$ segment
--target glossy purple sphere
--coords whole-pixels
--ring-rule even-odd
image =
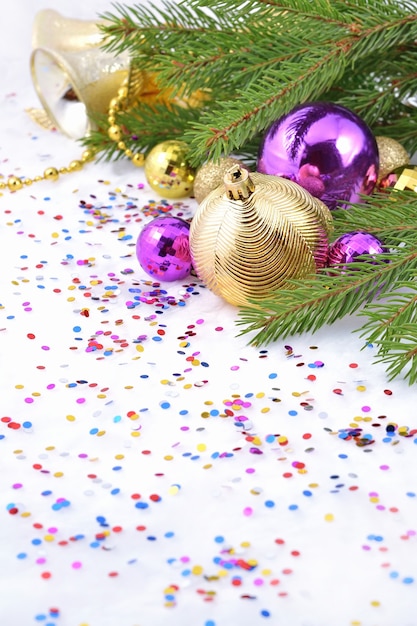
[[[334,241],[329,247],[328,266],[353,262],[360,255],[366,254],[372,256],[387,252],[381,241],[372,234],[360,231],[353,231],[344,234]]]
[[[162,216],[154,219],[144,226],[137,240],[136,249],[137,258],[144,271],[157,281],[173,281],[185,278],[191,272],[191,258],[189,246],[189,224],[185,220],[172,216]]]
[[[329,209],[346,208],[348,202],[361,202],[360,194],[371,195],[377,181],[379,166],[379,154],[376,140],[372,132],[365,122],[349,109],[329,102],[312,102],[298,106],[272,124],[267,131],[260,146],[257,169],[261,173],[280,176],[296,182],[327,205]]]

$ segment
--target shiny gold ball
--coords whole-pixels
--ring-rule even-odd
[[[84,164],[85,163],[93,160],[95,155],[95,151],[92,149],[87,149],[83,151],[81,158]]]
[[[68,168],[71,172],[79,171],[83,168],[83,164],[82,161],[78,160],[73,160],[69,163]]]
[[[59,175],[59,171],[54,167],[48,167],[44,172],[44,176],[45,180],[51,181],[55,181],[58,179]]]
[[[201,203],[202,201],[210,192],[223,183],[223,179],[225,174],[232,166],[240,163],[238,159],[230,157],[225,157],[216,162],[210,162],[205,164],[198,169],[195,177],[193,194],[198,203]]]
[[[256,173],[250,174],[238,165],[226,173],[223,186],[219,186],[208,195],[198,207],[191,223],[189,239],[193,266],[198,276],[208,288],[231,304],[237,306],[246,305],[268,299],[280,288],[291,288],[291,280],[300,279],[313,274],[327,263],[329,239],[333,220],[329,208],[297,184],[283,178]]]
[[[189,149],[185,142],[174,140],[167,140],[157,145],[151,150],[146,158],[144,168],[145,175],[150,187],[161,196],[168,199],[177,199],[190,196],[193,190],[193,184],[195,176],[195,170],[189,164],[187,160]]]
[[[409,154],[399,142],[389,137],[376,136],[380,162],[379,169],[378,182],[380,182],[389,174],[398,168],[409,164],[410,160]]]
[[[132,163],[137,167],[143,167],[143,166],[145,162],[145,158],[144,154],[140,153],[135,153],[132,157]]]
[[[116,142],[120,141],[122,136],[122,132],[120,126],[116,125],[111,125],[108,129],[108,135],[111,140]]]
[[[7,180],[7,185],[10,191],[16,191],[22,189],[23,185],[21,179],[15,176],[10,176]]]

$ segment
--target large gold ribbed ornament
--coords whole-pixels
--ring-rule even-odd
[[[409,154],[401,144],[395,140],[389,137],[377,136],[376,139],[379,155],[379,167],[378,182],[380,182],[388,175],[400,167],[408,165],[410,161]]]
[[[276,290],[290,286],[288,280],[301,278],[315,273],[318,268],[326,266],[330,231],[332,231],[332,216],[326,205],[312,196],[298,184],[280,177],[248,172],[237,164],[224,176],[224,183],[210,193],[198,207],[190,228],[190,249],[195,271],[207,287],[233,305],[239,306],[267,299]]]

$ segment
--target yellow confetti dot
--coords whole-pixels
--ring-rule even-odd
[[[115,457],[116,460],[121,460],[125,458],[123,454],[116,454]]]
[[[243,548],[249,548],[251,544],[249,541],[244,541],[242,542],[241,542],[240,546]]]
[[[278,437],[277,438],[277,442],[281,444],[288,443],[288,439],[284,436],[280,436]]]
[[[62,472],[55,472],[54,475],[54,477],[58,477],[58,478],[63,476],[65,474]]]
[[[22,518],[30,517],[31,515],[31,513],[29,512],[23,512],[21,515]]]
[[[66,417],[67,421],[73,422],[77,420],[76,419],[75,416],[71,415],[67,415]]]
[[[324,516],[325,521],[330,522],[334,521],[334,515],[331,513],[329,513]]]
[[[23,389],[24,387],[24,385],[20,384],[15,385],[15,388],[18,389]]]
[[[358,385],[356,389],[358,390],[356,391],[362,392],[366,391],[366,386],[362,385]]]
[[[213,405],[213,401],[211,400],[207,400],[203,403],[208,406],[209,406]]]
[[[207,464],[203,466],[203,469],[208,469],[212,468],[212,464]]]
[[[263,407],[260,412],[263,413],[268,413],[270,411],[270,407]]]
[[[67,302],[74,302],[75,300],[75,298],[73,297],[68,297],[67,300]]]
[[[45,450],[50,451],[55,450],[55,446],[47,446],[45,449]]]
[[[208,412],[203,412],[202,414],[201,412],[201,417],[205,419],[209,418],[210,417],[210,413]]]
[[[199,565],[196,565],[192,567],[192,571],[191,569],[193,575],[201,575],[203,572],[203,567]]]
[[[51,235],[51,237],[57,239],[55,238],[59,238],[59,233],[55,232],[54,231]]]
[[[192,388],[192,384],[188,383],[186,383],[183,387],[184,389],[188,389]]]
[[[129,419],[133,420],[134,421],[140,418],[139,414],[135,413],[129,415]]]
[[[356,416],[353,418],[355,422],[361,422],[363,420],[362,416]]]
[[[191,363],[193,366],[197,366],[200,365],[200,360],[196,359],[193,359],[193,361],[191,361]]]
[[[44,540],[48,542],[53,542],[55,538],[54,535],[50,534],[48,534],[44,536]]]
[[[167,379],[163,379],[160,381],[162,385],[167,385],[169,384],[169,380]]]
[[[23,453],[23,450],[17,449],[19,450],[15,450],[14,453],[15,454],[19,454]]]
[[[372,496],[369,498],[370,502],[375,503],[379,503],[380,500],[379,497]]]
[[[126,385],[124,388],[128,390],[135,388],[131,385]]]
[[[103,436],[107,433],[106,432],[105,430],[102,430],[98,432],[97,435],[99,437]]]
[[[164,455],[164,460],[170,461],[173,460],[174,457],[171,455],[166,455],[165,457]]]
[[[253,567],[256,567],[258,565],[258,561],[255,559],[248,559],[247,563]]]
[[[380,601],[376,600],[374,600],[370,602],[371,606],[378,607],[381,605]]]
[[[205,451],[207,448],[206,444],[202,443],[201,443],[197,445],[197,450],[201,452]]]
[[[178,494],[180,490],[178,486],[179,485],[171,485],[168,490],[169,495],[176,495]]]
[[[264,576],[270,576],[272,573],[273,572],[269,569],[265,569],[261,571],[261,574]]]
[[[95,286],[99,284],[99,281],[97,280],[91,280],[90,283],[90,285]]]
[[[319,484],[317,483],[313,483],[309,484],[310,489],[311,488],[315,488],[319,487]]]
[[[228,570],[224,569],[220,569],[217,574],[219,578],[223,578],[228,576]]]
[[[68,290],[75,290],[76,288],[76,286],[74,285],[69,285],[68,288]]]
[[[33,392],[31,395],[34,397],[39,397],[41,394],[38,392]]]
[[[132,433],[131,431],[131,436],[136,438],[139,437],[140,437],[140,432],[138,431],[133,431]]]
[[[265,395],[265,393],[263,392],[259,392],[255,395],[257,396],[255,397],[259,399],[264,397]]]

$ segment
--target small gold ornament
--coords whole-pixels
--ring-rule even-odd
[[[417,166],[410,168],[405,168],[402,172],[397,181],[393,189],[400,190],[411,190],[417,193]]]
[[[409,164],[410,160],[409,154],[399,142],[389,137],[376,136],[376,138],[379,154],[379,166],[378,183],[380,183],[390,174],[400,167]]]
[[[299,185],[283,178],[257,173],[249,174],[246,169],[236,165],[226,173],[223,184],[209,194],[198,207],[190,228],[190,249],[195,271],[208,288],[231,304],[238,306],[267,299],[279,288],[290,287],[289,280],[302,278],[315,272],[327,263],[329,236],[332,230],[333,219],[330,210],[319,200],[313,197]]]
[[[167,140],[155,146],[149,153],[145,160],[144,171],[147,180],[152,189],[161,196],[168,199],[177,199],[186,197],[191,195],[193,189],[193,185],[195,174],[195,170],[188,164],[187,157],[189,150],[188,146],[185,142],[174,140]]]
[[[205,164],[199,168],[196,174],[193,193],[196,200],[199,203],[213,190],[221,184],[227,171],[235,165],[241,163],[238,159],[230,157],[225,157],[216,162],[210,162]]]

